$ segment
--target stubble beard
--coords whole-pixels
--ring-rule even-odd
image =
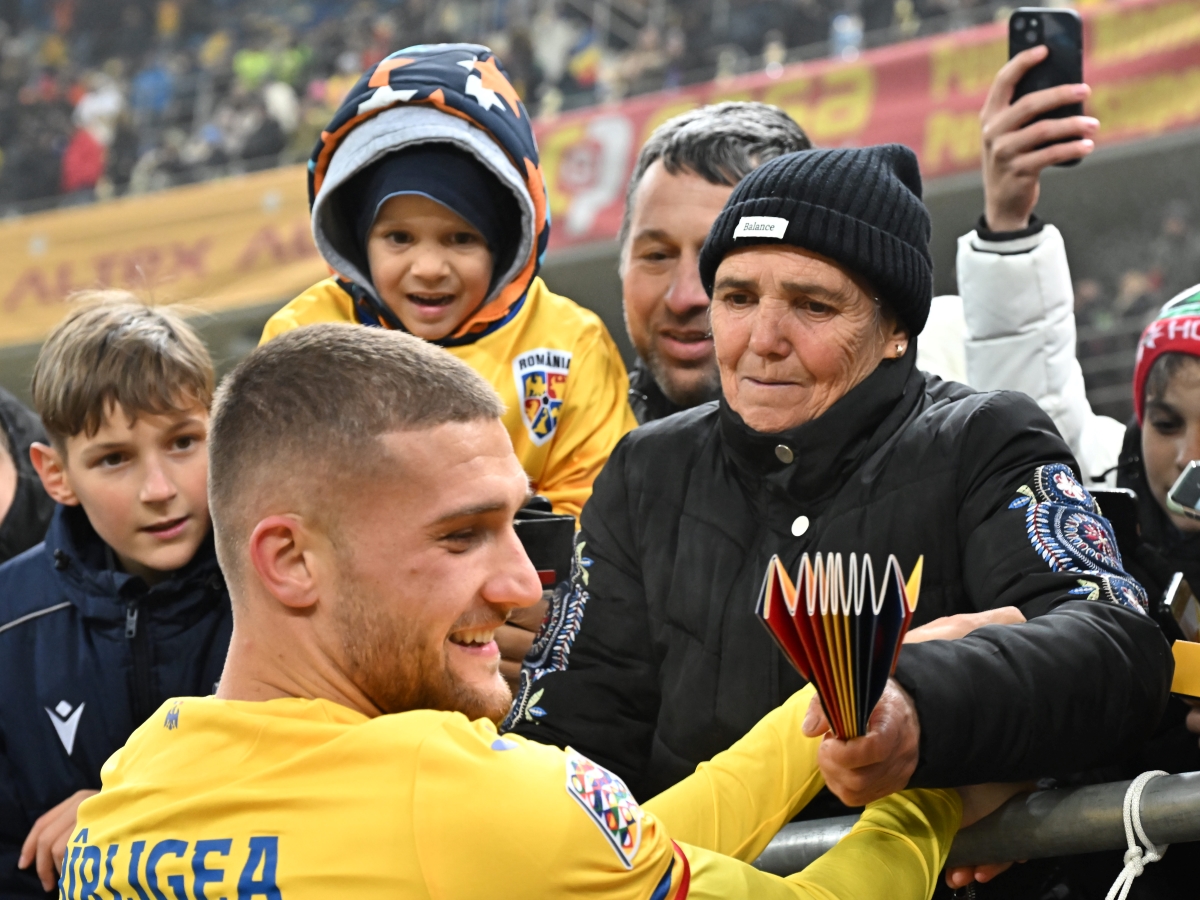
[[[511,691],[502,679],[495,679],[495,690],[485,691],[465,684],[450,671],[443,643],[435,645],[421,639],[413,630],[383,613],[384,604],[366,596],[343,578],[342,598],[335,621],[350,676],[358,688],[385,714],[427,709],[464,713],[469,719],[487,718],[498,724],[507,714],[512,702]]]
[[[652,376],[662,392],[674,404],[686,409],[720,398],[720,375],[714,360],[702,366],[684,368],[666,363],[652,344],[642,356]],[[685,383],[680,383],[679,376],[685,372],[689,374],[696,373],[700,376]]]
[[[646,346],[635,347],[639,356],[643,361],[660,389],[670,402],[683,408],[689,408],[720,398],[720,374],[714,358],[702,363],[684,366],[669,364],[658,350],[655,336],[662,327],[667,326],[682,330],[703,330],[711,333],[708,310],[693,312],[690,316],[682,317],[662,306],[645,332]],[[685,374],[691,376],[685,381],[680,377]],[[633,334],[627,323],[627,330]]]

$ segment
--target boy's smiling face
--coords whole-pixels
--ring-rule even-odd
[[[485,301],[491,280],[493,259],[484,237],[470,223],[440,203],[419,195],[404,194],[390,198],[382,205],[367,237],[367,253],[372,281],[381,298],[410,333],[429,341],[448,336]]]
[[[160,415],[142,413],[131,423],[122,407],[111,404],[96,434],[80,433],[65,439],[65,457],[53,448],[35,443],[31,455],[48,493],[59,503],[82,506],[97,534],[112,548],[124,570],[153,584],[190,561],[209,530],[206,444],[209,415],[203,404]]]

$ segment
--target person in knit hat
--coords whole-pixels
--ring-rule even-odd
[[[739,739],[764,715],[804,686],[754,612],[771,556],[795,573],[804,554],[870,555],[879,574],[893,554],[906,576],[924,559],[914,632],[862,738],[823,741],[821,771],[832,794],[811,813],[833,815],[839,801],[858,807],[903,788],[1029,779],[1118,761],[1154,727],[1166,703],[1172,672],[1170,648],[1148,613],[1145,591],[1123,570],[1110,526],[1078,479],[1073,457],[1046,414],[1025,394],[980,392],[920,372],[914,346],[928,316],[932,287],[930,228],[916,157],[903,145],[801,151],[769,161],[744,178],[732,192],[700,255],[701,280],[712,298],[711,325],[722,390],[721,399],[637,428],[615,449],[581,518],[580,565],[539,643],[541,664],[528,664],[508,726],[525,737],[577,749],[623,778],[636,796],[654,796]],[[805,733],[823,735],[828,727],[819,704],[810,707]],[[968,874],[985,880],[997,870],[986,867]]]

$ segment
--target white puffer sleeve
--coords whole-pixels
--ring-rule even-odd
[[[1076,354],[1076,338],[1071,277],[1062,236],[1054,226],[1048,225],[1035,234],[1003,242],[985,241],[974,231],[958,239],[957,274],[966,325],[966,363],[968,383],[977,390],[1017,390],[1032,396],[1051,417],[1076,456],[1086,480],[1096,482],[1116,465],[1126,428],[1116,420],[1094,414],[1087,399],[1082,373]],[[1104,480],[1114,482],[1115,473]]]

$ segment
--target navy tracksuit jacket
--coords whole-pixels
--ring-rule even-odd
[[[211,533],[189,564],[152,589],[140,578],[119,571],[109,547],[97,536],[80,507],[57,507],[45,541],[0,566],[0,897],[46,897],[33,871],[15,869],[21,845],[38,816],[80,789],[99,789],[101,765],[167,697],[212,694],[223,666],[232,628],[230,601],[215,556]]]

